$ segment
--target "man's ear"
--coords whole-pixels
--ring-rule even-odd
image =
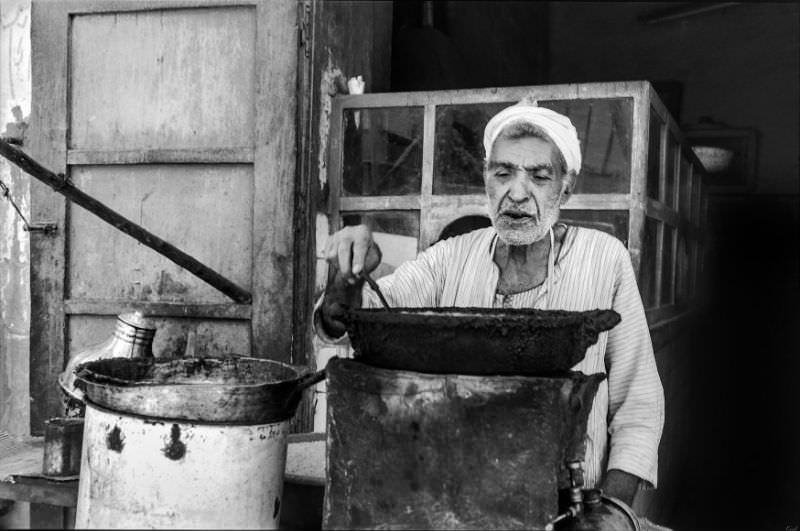
[[[564,175],[562,183],[562,190],[560,202],[562,206],[565,204],[572,194],[575,186],[576,176],[574,171],[569,171]]]

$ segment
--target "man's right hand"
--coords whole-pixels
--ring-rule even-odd
[[[370,273],[379,266],[382,256],[381,251],[373,239],[371,230],[365,225],[358,225],[345,227],[332,235],[329,239],[325,255],[327,260],[338,268],[339,275],[351,285],[360,284],[364,281],[360,275],[362,271]]]
[[[365,225],[345,227],[331,236],[326,247],[325,256],[329,263],[328,281],[321,310],[322,323],[329,336],[341,337],[346,331],[345,317],[347,309],[361,307],[361,290],[364,281],[361,272],[371,273],[380,264],[382,253],[372,237],[371,230]]]

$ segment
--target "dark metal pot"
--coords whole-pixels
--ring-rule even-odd
[[[92,361],[79,366],[76,371],[77,383],[90,402],[115,411],[164,419],[185,420],[209,423],[240,424],[262,424],[285,420],[293,416],[304,389],[324,379],[325,371],[311,372],[306,368],[258,358],[230,357],[226,358],[115,358]]]
[[[447,308],[358,309],[347,312],[348,331],[357,361],[381,368],[441,374],[548,376],[563,373],[582,360],[588,347],[596,342],[600,333],[614,327],[620,320],[619,314],[611,310],[572,311],[523,309]]]
[[[603,495],[599,489],[583,489],[584,500],[581,513],[571,518],[567,518],[555,525],[555,531],[641,531],[642,527],[637,516],[630,507],[623,502],[615,498]]]

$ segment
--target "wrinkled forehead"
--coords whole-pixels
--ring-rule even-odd
[[[550,170],[559,175],[566,172],[567,168],[563,153],[559,149],[555,142],[546,135],[527,131],[523,134],[510,128],[509,134],[501,133],[495,140],[488,155],[485,160],[485,169],[490,170],[502,166],[530,171],[534,168],[540,169],[546,166]]]
[[[491,146],[491,151],[486,159],[487,165],[494,165],[500,163],[523,167],[533,164],[541,165],[545,163],[555,165],[559,164],[560,152],[553,141],[544,136],[530,134],[522,135],[515,134],[505,135],[501,133]]]

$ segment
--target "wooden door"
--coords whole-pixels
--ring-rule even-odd
[[[182,355],[191,336],[198,355],[241,354],[292,362],[293,240],[297,61],[297,4],[289,0],[93,1],[34,0],[32,8],[33,102],[30,153],[51,170],[64,173],[79,188],[178,247],[252,293],[252,304],[237,304],[195,276],[37,182],[32,184],[31,209],[34,220],[56,222],[56,235],[31,234],[31,367],[32,431],[39,434],[44,420],[60,413],[60,392],[55,381],[70,355],[111,335],[116,315],[135,308],[156,319],[159,328],[154,343],[155,356]]]

